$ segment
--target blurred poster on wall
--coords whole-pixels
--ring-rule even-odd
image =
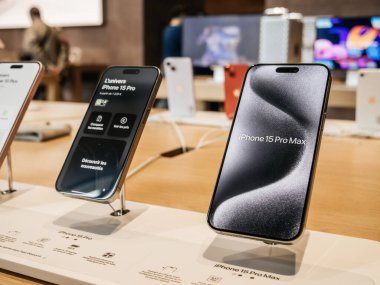
[[[48,25],[57,27],[88,26],[95,26],[102,25],[103,21],[103,9],[102,0],[22,0],[0,0],[0,29],[28,28],[31,24],[29,13],[30,7],[36,7],[40,9],[42,18]]]

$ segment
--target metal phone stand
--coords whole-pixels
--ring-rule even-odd
[[[4,190],[0,190],[0,194],[3,195],[8,195],[15,192],[17,190],[13,188],[13,178],[12,165],[11,154],[11,150],[9,150],[7,154],[6,165],[7,163],[7,174],[8,188]]]
[[[119,216],[119,217],[127,214],[131,210],[126,209],[125,204],[125,187],[123,183],[122,189],[121,189],[119,198],[120,202],[120,209],[116,210],[115,209],[110,202],[109,205],[112,209],[114,211],[109,214],[112,216]]]

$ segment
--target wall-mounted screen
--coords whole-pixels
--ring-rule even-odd
[[[0,0],[0,29],[28,28],[31,24],[29,13],[30,7],[36,7],[40,9],[42,18],[48,25],[56,27],[85,26],[95,26],[102,25],[103,21],[103,0],[21,0]]]
[[[183,28],[183,43],[182,48],[183,56],[192,57],[193,66],[207,68],[213,65],[220,65],[242,63],[248,63],[252,64],[258,61],[259,38],[260,28],[260,16],[256,15],[236,16],[211,16],[185,17]]]
[[[380,68],[380,17],[374,16],[375,17],[355,18],[318,18],[316,21],[316,40],[314,44],[314,61],[322,63],[333,69],[353,70],[363,68]]]

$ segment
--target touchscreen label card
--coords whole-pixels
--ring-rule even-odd
[[[114,117],[108,133],[108,135],[112,136],[121,137],[128,137],[130,134],[137,116],[133,114],[125,114],[119,113],[114,116]]]
[[[99,191],[104,192],[109,191],[117,177],[113,174],[118,171],[118,165],[125,147],[126,142],[118,140],[101,139],[86,137],[81,138],[75,151],[72,156],[69,168],[66,174],[71,179],[65,179],[64,187],[68,189],[86,193],[88,188],[95,194],[99,194]]]
[[[85,133],[101,135],[104,133],[110,119],[111,115],[111,113],[103,112],[93,112],[90,117],[88,121],[84,131]]]

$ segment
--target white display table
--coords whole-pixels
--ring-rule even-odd
[[[359,284],[363,285],[380,283],[380,242],[310,231],[294,246],[271,246],[252,240],[221,236],[216,234],[207,226],[204,214],[138,203],[126,202],[130,213],[121,217],[110,217],[111,208],[105,205],[67,198],[56,193],[53,189],[21,184],[16,184],[17,192],[8,197],[2,196],[0,202],[0,264],[1,268],[59,284],[190,284],[194,285],[253,284],[274,284],[291,282],[295,284]]]

